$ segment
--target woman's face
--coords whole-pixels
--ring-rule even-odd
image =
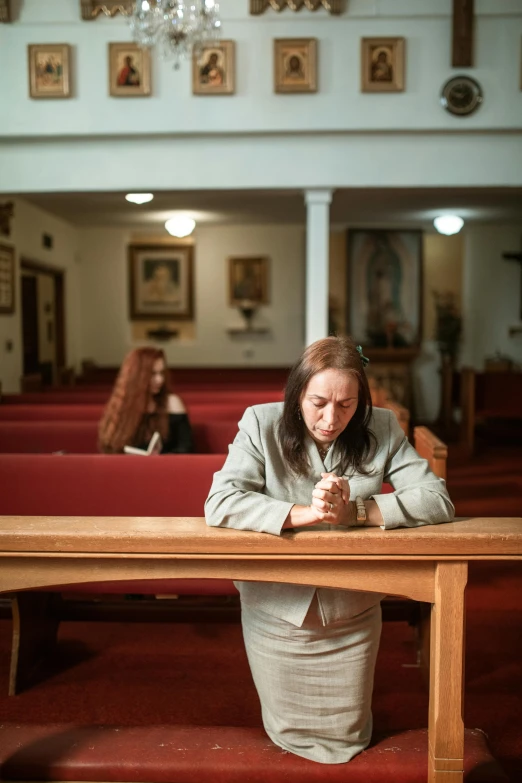
[[[157,358],[153,364],[151,377],[149,385],[149,390],[152,395],[158,394],[161,390],[165,382],[165,361],[161,358]]]
[[[310,380],[302,395],[300,405],[303,419],[306,427],[311,436],[317,444],[325,446],[334,441],[346,427],[354,415],[358,405],[359,382],[355,376],[348,371],[333,369],[329,369],[315,374]]]

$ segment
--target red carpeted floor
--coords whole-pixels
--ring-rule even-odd
[[[116,724],[134,726],[153,724],[177,724],[261,726],[259,706],[242,644],[240,625],[228,623],[197,624],[68,622],[61,625],[58,652],[41,681],[15,698],[7,698],[10,639],[10,622],[0,622],[0,721],[30,723],[71,721],[76,724]],[[514,783],[522,782],[522,563],[473,564],[468,593],[465,725],[485,731],[494,756],[502,763]],[[404,623],[385,623],[377,669],[374,699],[375,727],[380,730],[426,727],[428,695],[415,662],[415,648],[412,630]],[[451,464],[449,485],[459,515],[522,515],[522,451],[509,449],[478,454],[476,460]]]

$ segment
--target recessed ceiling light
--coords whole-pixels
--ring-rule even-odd
[[[184,215],[177,215],[179,216],[174,216],[165,222],[165,229],[172,235],[181,238],[190,235],[194,229],[196,224],[192,218]]]
[[[143,204],[152,201],[154,197],[152,193],[130,193],[125,196],[125,199],[128,201],[137,204]]]
[[[464,221],[460,216],[452,215],[443,215],[434,219],[434,225],[438,232],[447,235],[452,235],[458,233],[464,225]]]

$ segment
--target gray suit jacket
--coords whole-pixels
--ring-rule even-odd
[[[222,470],[216,473],[205,507],[207,525],[233,528],[280,535],[284,521],[293,505],[311,505],[313,487],[321,478],[321,471],[337,472],[340,454],[335,443],[323,463],[313,439],[308,435],[306,446],[312,470],[308,477],[296,477],[285,464],[277,434],[277,426],[282,413],[283,403],[271,403],[247,408],[239,424],[239,430]],[[384,409],[374,408],[370,426],[378,443],[371,465],[371,475],[345,473],[350,486],[351,497],[373,498],[381,510],[385,529],[407,526],[413,527],[453,520],[454,510],[443,480],[434,475],[406,438],[393,413]],[[238,582],[242,601],[298,626],[302,624],[315,593],[314,587],[274,583]],[[323,622],[328,623],[349,618],[376,604],[382,598],[382,594],[319,588],[317,594]],[[388,482],[394,486],[394,494],[380,494],[382,482]],[[330,525],[320,523],[302,530],[331,529]]]

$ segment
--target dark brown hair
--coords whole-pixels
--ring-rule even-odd
[[[279,433],[283,454],[290,468],[298,475],[309,475],[310,467],[305,446],[306,426],[301,416],[300,405],[302,397],[311,379],[315,374],[330,369],[343,370],[353,375],[359,381],[358,403],[355,413],[346,427],[336,440],[341,449],[341,474],[346,473],[349,468],[365,474],[364,464],[370,455],[375,444],[375,437],[369,428],[369,424],[372,414],[372,403],[370,390],[360,355],[352,338],[332,336],[317,341],[308,347],[290,371],[285,391],[285,397],[282,417],[279,424]]]
[[[154,363],[162,358],[166,365],[164,351],[150,347],[145,347],[131,351],[126,357],[121,367],[110,398],[99,425],[99,450],[106,453],[121,453],[125,445],[140,445],[148,443],[154,431],[158,430],[164,440],[168,431],[168,416],[167,412],[169,391],[169,381],[166,369],[165,382],[159,393],[154,396],[155,410],[151,415],[145,416],[149,399],[149,388]]]

